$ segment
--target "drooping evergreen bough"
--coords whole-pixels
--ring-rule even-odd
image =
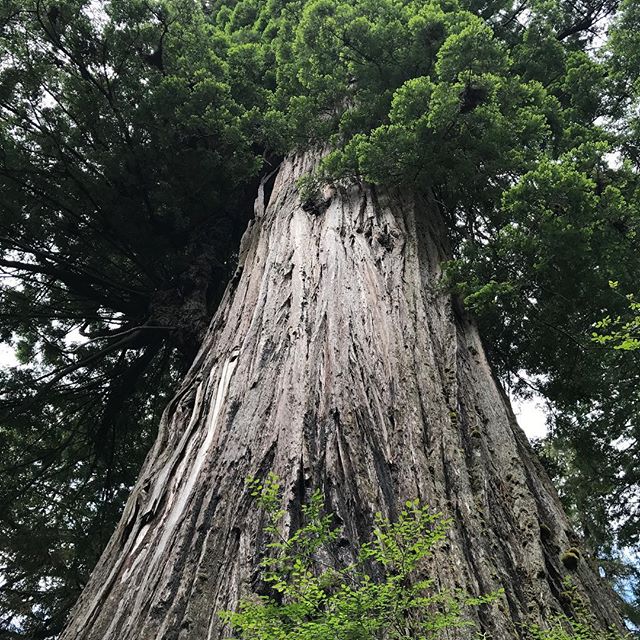
[[[291,490],[292,526],[299,497],[312,485],[324,486],[355,545],[375,509],[388,513],[414,495],[451,512],[457,523],[452,553],[461,580],[474,591],[510,583],[509,609],[482,622],[500,638],[534,601],[533,618],[557,606],[562,554],[579,543],[583,551],[576,566],[603,622],[612,609],[588,563],[597,557],[607,576],[631,570],[617,561],[617,549],[638,543],[638,353],[592,341],[594,326],[606,316],[630,322],[627,294],[637,293],[639,8],[630,0],[406,1],[268,0],[59,2],[7,0],[0,9],[0,224],[3,340],[16,346],[21,367],[4,370],[0,438],[5,455],[0,483],[3,582],[0,586],[3,631],[18,637],[52,637],[61,631],[67,614],[109,536],[152,441],[164,406],[202,345],[200,354],[169,410],[131,501],[75,619],[102,614],[123,636],[149,616],[148,630],[198,637],[192,615],[182,578],[208,602],[227,607],[238,595],[259,547],[240,487],[246,474],[275,468]],[[557,476],[574,525],[568,525],[495,385],[461,300],[476,313],[492,368],[500,377],[535,386],[555,408],[552,438],[543,445],[548,468]],[[144,553],[179,553],[171,581]],[[135,581],[150,600],[117,598],[127,579]],[[189,553],[209,561],[205,569]],[[238,241],[252,218],[243,246]]]

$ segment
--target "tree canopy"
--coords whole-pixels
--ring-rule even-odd
[[[619,564],[620,548],[638,545],[639,351],[631,348],[637,339],[639,184],[640,7],[631,0],[350,0],[62,0],[4,0],[0,6],[0,339],[14,347],[21,364],[1,372],[0,445],[5,453],[0,476],[0,609],[7,612],[0,629],[16,637],[53,638],[107,540],[154,434],[164,403],[193,358],[226,284],[234,276],[236,252],[261,182],[266,185],[284,154],[316,145],[329,150],[318,172],[299,185],[302,199],[314,199],[322,183],[358,180],[426,193],[447,222],[453,257],[442,285],[451,288],[477,316],[496,372],[523,394],[532,386],[552,404],[551,436],[538,446],[581,530],[614,580],[632,570]]]

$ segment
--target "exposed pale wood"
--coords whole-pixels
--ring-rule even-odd
[[[446,234],[434,206],[405,192],[376,191],[368,186],[339,187],[328,192],[329,206],[319,214],[302,210],[294,181],[316,161],[312,153],[284,161],[266,209],[261,200],[242,244],[239,268],[212,323],[200,353],[179,394],[166,410],[157,442],[149,455],[119,526],[76,608],[63,640],[132,640],[161,639],[218,640],[225,636],[216,612],[234,606],[240,593],[252,588],[261,551],[260,517],[244,485],[245,477],[275,471],[283,481],[292,522],[296,522],[301,496],[319,486],[345,526],[341,552],[346,560],[355,544],[369,533],[376,510],[393,517],[406,499],[417,497],[450,515],[454,521],[449,541],[430,568],[440,584],[479,594],[505,587],[504,604],[485,608],[477,623],[494,640],[518,637],[518,623],[544,619],[563,608],[561,578],[569,574],[560,561],[561,551],[577,543],[556,495],[515,421],[507,399],[495,382],[475,328],[439,286],[442,261],[447,258]],[[572,577],[602,622],[618,622],[613,597],[583,557]],[[469,629],[448,637],[472,637]]]

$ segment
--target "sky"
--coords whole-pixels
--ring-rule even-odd
[[[11,366],[17,364],[17,361],[14,355],[13,350],[10,346],[4,343],[0,343],[0,368],[5,367]]]
[[[511,402],[519,424],[526,434],[529,439],[539,439],[545,437],[548,431],[546,423],[548,412],[543,401],[539,398],[534,397],[526,400],[521,400],[512,398]]]

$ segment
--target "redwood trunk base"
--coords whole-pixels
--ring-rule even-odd
[[[553,614],[570,608],[561,580],[569,575],[602,624],[620,624],[613,597],[584,553],[572,572],[559,559],[566,548],[579,545],[550,483],[515,420],[507,399],[494,379],[475,328],[439,287],[442,262],[447,258],[446,233],[434,206],[405,192],[379,192],[365,185],[332,190],[326,211],[306,212],[301,205],[294,181],[313,167],[314,156],[305,154],[283,163],[267,206],[258,198],[255,217],[243,239],[239,268],[214,319],[195,364],[164,415],[158,440],[150,453],[118,527],[74,611],[62,640],[169,640],[218,640],[228,635],[217,616],[255,586],[262,549],[261,516],[243,481],[274,471],[281,479],[293,525],[297,521],[301,499],[318,487],[343,525],[341,548],[345,562],[371,531],[375,511],[393,518],[407,499],[418,498],[454,519],[447,544],[438,551],[430,570],[440,587],[458,587],[478,596],[504,587],[505,597],[477,612],[477,629],[450,632],[448,638],[470,638],[479,630],[494,640],[519,638],[521,623],[548,621]]]

